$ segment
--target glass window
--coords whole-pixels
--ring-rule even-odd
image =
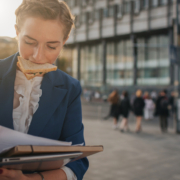
[[[113,17],[114,15],[114,6],[109,6],[108,11],[108,15],[109,17]]]
[[[137,80],[138,84],[155,85],[161,84],[168,85],[170,81],[166,78],[169,78],[169,36],[167,35],[155,35],[157,36],[152,36],[148,38],[142,38],[138,39],[138,61]],[[143,44],[144,42],[144,46],[141,46],[141,42]],[[143,62],[143,59],[148,60]]]
[[[81,22],[80,19],[80,15],[76,15],[75,18],[75,23],[76,27],[80,26]]]
[[[81,4],[82,2],[82,6],[86,6],[87,4],[87,0],[82,0]],[[70,0],[73,1],[75,0]]]
[[[159,78],[165,78],[169,77],[169,68],[167,67],[163,68],[160,68],[159,73]]]
[[[168,1],[169,0],[160,0],[160,5],[167,5]]]
[[[95,0],[88,0],[88,2],[90,5],[94,3],[93,1]]]
[[[158,5],[158,0],[152,0],[152,5],[153,7],[157,7]]]
[[[83,24],[86,23],[87,19],[87,17],[86,13],[82,13],[81,16],[81,21]]]
[[[126,48],[125,46],[126,52],[126,61],[127,63],[131,63],[132,65],[133,61],[133,45],[131,40],[126,40],[125,45],[126,43]]]
[[[79,4],[79,0],[74,0],[75,2],[75,6],[78,6]]]
[[[102,46],[101,44],[97,44],[95,45],[85,46],[81,48],[81,85],[84,86],[101,86],[102,84],[102,63]]]
[[[94,15],[94,20],[97,21],[100,19],[100,10],[98,9],[99,10],[95,10]]]
[[[134,13],[139,13],[140,9],[140,0],[135,0],[134,3]]]
[[[108,9],[106,8],[104,9],[103,10],[103,16],[104,18],[108,17]]]
[[[142,9],[147,9],[149,5],[149,0],[142,0]]]
[[[147,52],[148,60],[156,60],[157,62],[158,56],[158,51],[157,47],[158,41],[157,40],[157,36],[154,36],[150,37],[147,41],[147,47],[148,51]]]
[[[125,45],[125,41],[121,40],[123,41],[118,42],[117,45],[117,55],[118,61],[117,59],[118,63],[125,63],[126,61],[126,54],[125,51],[126,51],[125,47],[126,49]]]
[[[122,4],[118,4],[120,5],[117,5],[117,18],[122,18],[123,14],[123,8]]]
[[[124,2],[123,7],[125,15],[126,14],[130,13],[131,9],[131,3],[129,2]]]
[[[169,40],[168,36],[164,35],[160,35],[162,36],[159,36],[159,55],[160,59],[164,60],[168,60],[169,58]]]
[[[94,19],[94,13],[92,12],[88,12],[88,22],[89,24],[93,23]]]
[[[145,39],[143,38],[139,38],[137,41],[137,59],[138,63],[145,61]]]

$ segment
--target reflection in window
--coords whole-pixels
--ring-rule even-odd
[[[132,44],[130,40],[122,40],[116,43],[112,42],[108,42],[107,45],[107,83],[111,85],[132,85],[133,81],[133,67]]]
[[[86,23],[87,19],[87,14],[86,13],[82,13],[81,16],[81,21],[83,24]]]
[[[149,5],[149,0],[142,0],[142,9],[147,9]]]
[[[104,18],[108,17],[108,8],[104,8],[106,9],[103,9],[103,16]]]
[[[162,78],[168,78],[169,76],[169,68],[167,67],[163,68],[162,67],[159,71],[159,77]]]
[[[108,11],[108,17],[113,17],[114,15],[114,6],[109,6]]]
[[[123,6],[124,5],[120,4],[118,5],[117,6],[117,18],[120,18],[118,19],[122,18],[123,14]]]
[[[161,84],[168,85],[169,83],[169,48],[168,35],[156,35],[158,36],[153,36],[146,38],[140,38],[137,40],[138,44],[137,43],[138,48],[137,73],[137,80],[138,84],[147,85],[156,85]]]
[[[137,43],[138,47],[137,49],[138,49],[137,55],[138,63],[139,64],[141,64],[141,62],[145,61],[145,39],[141,38],[137,40],[138,45]]]
[[[134,13],[139,13],[140,9],[140,0],[135,0],[134,3]]]
[[[167,5],[168,1],[169,0],[160,0],[160,5]]]
[[[129,2],[124,2],[123,5],[124,12],[125,14],[129,14],[131,10],[131,3]]]
[[[158,0],[152,0],[152,5],[153,7],[157,7],[158,5]]]
[[[162,35],[160,36],[159,37],[159,47],[160,45],[159,50],[159,56],[161,60],[165,60],[168,61],[169,59],[169,50],[168,45],[169,47],[169,41],[168,36]]]
[[[157,60],[158,58],[157,43],[158,45],[157,38],[156,36],[153,36],[149,38],[147,42],[147,50],[148,48],[147,53],[147,57],[149,61],[152,60]]]
[[[95,10],[94,15],[94,20],[97,21],[100,19],[100,10],[98,9],[99,10]]]
[[[93,23],[94,19],[94,13],[92,12],[88,12],[87,16],[88,14],[88,23],[91,24]]]
[[[81,85],[84,86],[101,86],[102,84],[102,64],[102,45],[100,44],[96,44],[98,45],[85,46],[81,48],[81,71],[80,69],[81,75]]]

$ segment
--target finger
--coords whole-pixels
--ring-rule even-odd
[[[23,173],[19,170],[10,170],[2,168],[0,170],[1,173],[2,171],[1,176],[2,176],[13,179],[15,179],[15,177],[17,177],[21,174]]]

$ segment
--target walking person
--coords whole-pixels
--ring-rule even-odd
[[[161,91],[156,103],[156,112],[155,114],[159,116],[160,124],[161,131],[164,133],[166,133],[168,128],[168,121],[169,111],[168,107],[169,105],[169,101],[167,96],[167,92],[168,91],[164,90],[162,91]]]
[[[144,100],[145,101],[144,116],[145,120],[152,120],[153,118],[153,114],[155,106],[154,102],[153,101],[149,95],[148,91],[146,94],[146,96]]]
[[[120,99],[119,94],[117,90],[115,90],[109,95],[108,100],[109,101],[111,105],[110,108],[110,112],[108,116],[111,117],[113,117],[113,129],[117,129],[117,123],[119,115],[119,111]]]
[[[144,99],[140,96],[142,96],[142,92],[141,90],[137,90],[136,93],[136,98],[134,99],[133,106],[134,113],[136,117],[136,131],[138,134],[141,130],[142,131],[141,123],[143,114],[143,110],[145,105]]]
[[[120,125],[120,130],[121,132],[128,131],[129,129],[128,124],[128,120],[129,112],[131,109],[131,108],[128,92],[126,91],[125,90],[122,94],[123,98],[120,105],[121,110],[121,114],[123,117],[123,118]]]

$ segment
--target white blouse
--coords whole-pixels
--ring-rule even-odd
[[[13,120],[14,130],[19,131],[27,134],[30,125],[32,120],[33,115],[37,110],[39,106],[39,102],[40,98],[42,95],[42,90],[40,89],[43,77],[35,77],[31,80],[27,80],[25,76],[21,71],[17,70],[16,71],[16,77],[14,87],[14,93],[13,112]],[[61,169],[66,173],[67,177],[67,180],[77,180],[77,178],[73,171],[69,168],[65,166]]]

